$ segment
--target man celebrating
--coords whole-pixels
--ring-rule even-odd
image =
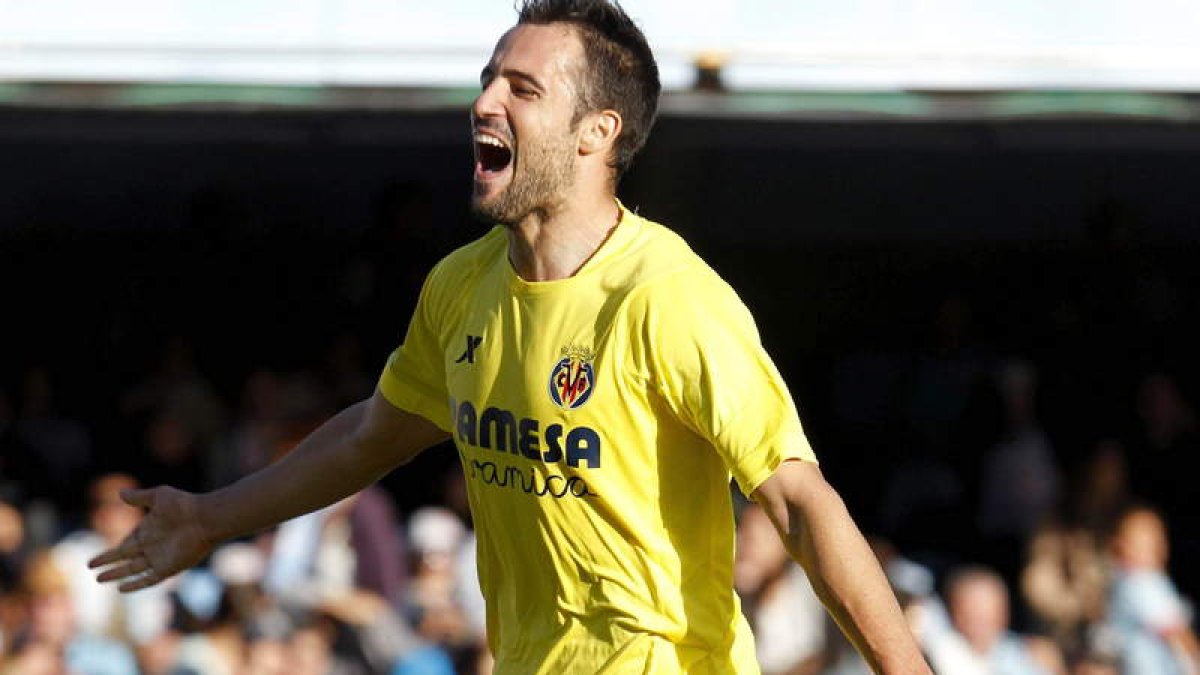
[[[672,232],[625,209],[614,196],[618,179],[644,143],[654,118],[660,86],[655,62],[643,35],[619,7],[605,0],[528,0],[482,72],[482,90],[471,111],[475,153],[472,211],[498,226],[437,264],[426,281],[404,342],[391,356],[373,397],[337,414],[278,463],[215,492],[195,496],[166,487],[132,493],[128,500],[149,512],[131,538],[93,562],[126,591],[149,586],[197,562],[220,540],[246,534],[334,501],[369,484],[432,444],[453,436],[466,474],[478,541],[480,584],[487,600],[488,636],[498,673],[756,673],[753,641],[732,588],[733,524],[729,479],[764,506],[793,556],[804,565],[829,610],[878,673],[928,673],[884,577],[842,502],[820,474],[783,381],[762,348],[751,317],[733,291]]]

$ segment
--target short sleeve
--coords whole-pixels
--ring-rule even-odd
[[[426,280],[408,328],[404,342],[391,354],[378,381],[378,389],[387,400],[397,407],[421,416],[447,431],[451,430],[444,362],[444,352],[439,335],[440,322],[437,317],[444,314],[444,309],[437,307],[437,267]]]
[[[1141,572],[1129,576],[1127,597],[1129,601],[1128,606],[1139,625],[1155,631],[1166,631],[1187,623],[1190,619],[1184,605],[1169,578],[1164,574],[1149,572]]]
[[[817,462],[803,429],[793,400],[780,374],[762,346],[753,318],[736,293],[710,269],[684,271],[655,282],[641,294],[639,308],[644,322],[638,350],[648,380],[682,422],[713,445],[745,494],[750,495],[787,459]]]

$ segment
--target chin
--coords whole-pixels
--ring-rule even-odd
[[[491,225],[500,224],[510,228],[511,225],[496,208],[495,200],[486,200],[478,198],[472,198],[470,205],[470,211],[472,216],[477,220],[486,225]]]

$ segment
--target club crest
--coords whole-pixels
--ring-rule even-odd
[[[577,409],[586,403],[595,388],[595,373],[593,365],[595,354],[591,348],[570,346],[561,349],[561,358],[556,362],[549,379],[549,394],[555,404],[565,410]]]

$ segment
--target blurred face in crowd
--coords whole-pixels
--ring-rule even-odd
[[[1137,509],[1125,515],[1120,521],[1112,541],[1113,553],[1119,565],[1128,570],[1160,570],[1165,567],[1168,557],[1168,543],[1166,529],[1162,519],[1153,511],[1146,509]]]
[[[475,156],[472,209],[479,218],[512,226],[533,212],[550,214],[559,209],[575,179],[578,144],[576,114],[585,59],[582,44],[575,29],[565,24],[532,25],[523,23],[510,30],[500,40],[481,76],[482,90],[471,111]]]
[[[141,510],[125,503],[120,497],[120,491],[128,489],[136,489],[139,485],[130,477],[123,474],[110,474],[97,479],[91,488],[91,509],[90,522],[92,529],[102,536],[109,545],[117,544],[134,529],[141,519]]]
[[[24,528],[22,516],[18,510],[9,504],[0,502],[0,554],[10,554],[19,550],[24,541]]]
[[[59,568],[48,550],[43,550],[33,555],[27,563],[22,580],[22,586],[28,600],[29,637],[34,641],[60,646],[65,645],[73,635],[75,628],[75,610],[71,596],[67,578]]]
[[[72,639],[75,629],[75,611],[71,597],[65,588],[64,589],[37,595],[32,598],[29,606],[30,632],[38,640],[49,644],[64,645]]]
[[[321,626],[314,625],[299,628],[290,636],[287,647],[287,672],[291,675],[324,675],[329,672],[332,660],[330,640]]]
[[[744,508],[740,517],[736,537],[736,552],[734,574],[735,586],[740,593],[751,594],[758,592],[769,582],[778,576],[790,560],[789,555],[773,525],[763,509],[752,502]]]
[[[953,583],[947,591],[948,607],[953,625],[977,653],[988,653],[1008,628],[1009,614],[1007,593],[1003,582],[997,577],[982,573],[967,575]]]
[[[243,675],[289,675],[286,643],[278,640],[261,638],[252,642],[248,648],[247,663]]]
[[[149,641],[136,646],[137,659],[142,675],[166,675],[172,672],[176,659],[176,654],[181,638],[180,634],[172,630],[168,630],[161,633]]]

